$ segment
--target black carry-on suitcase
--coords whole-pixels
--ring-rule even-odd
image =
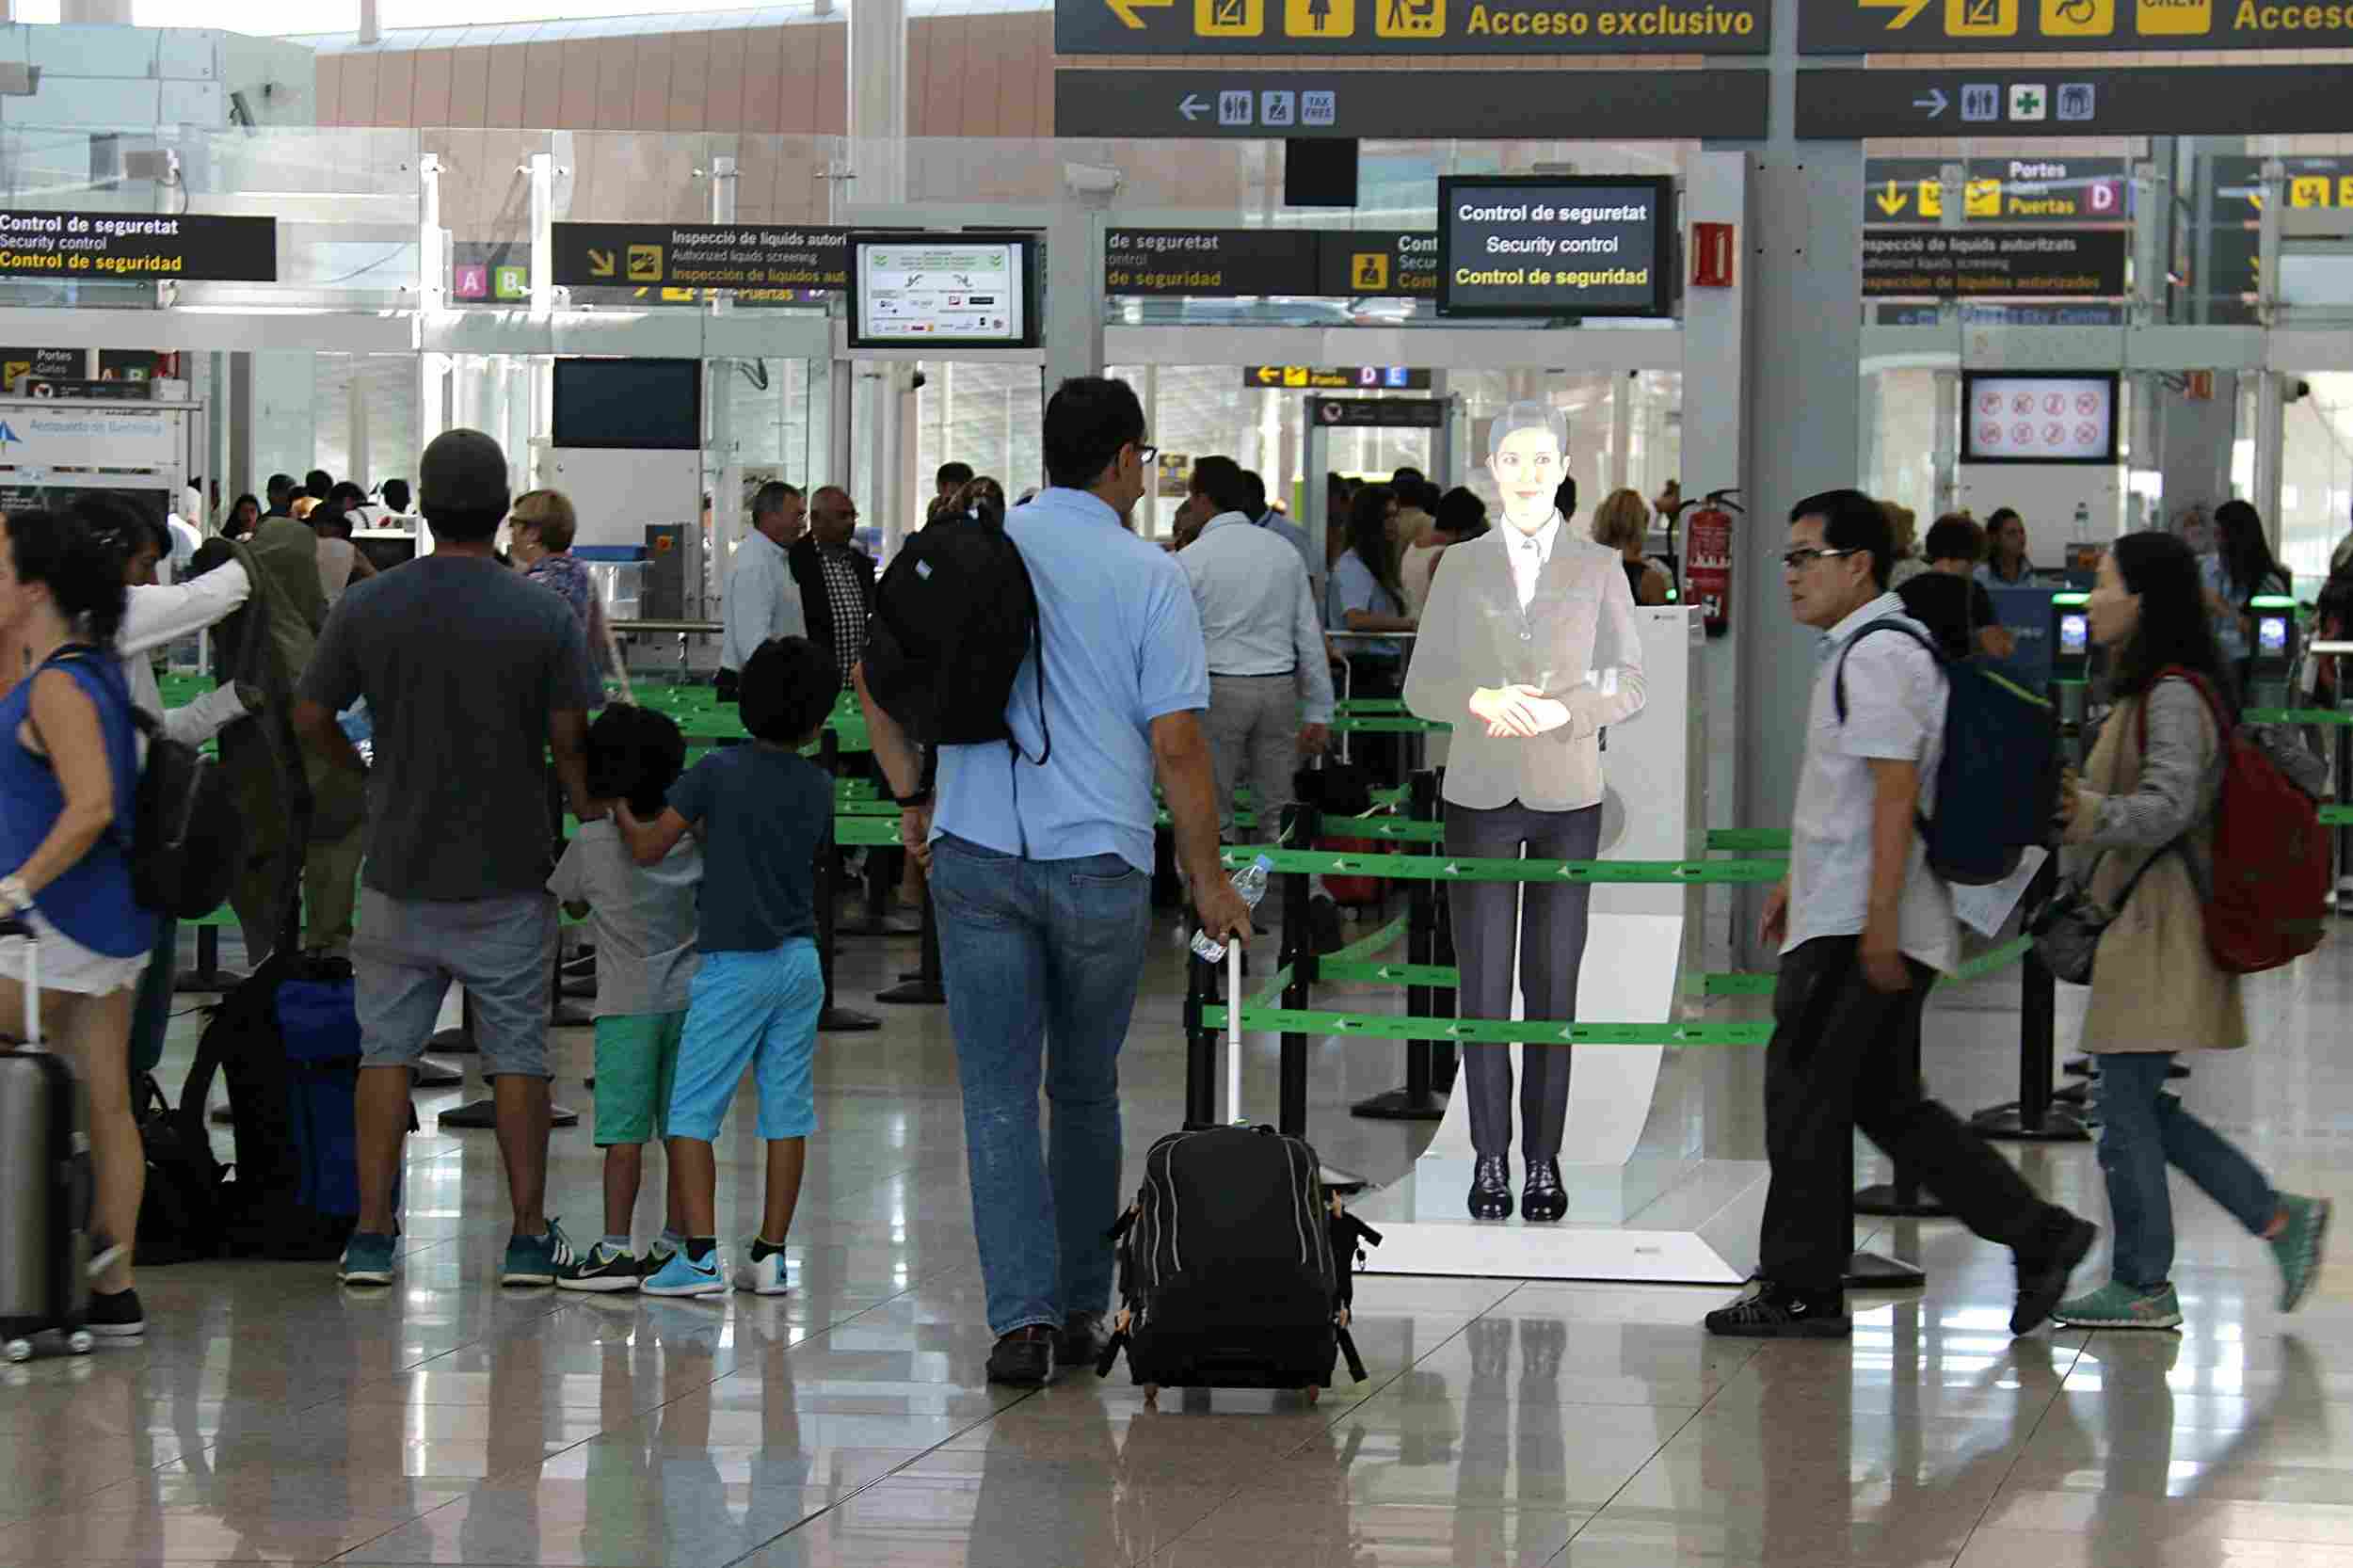
[[[56,1333],[73,1354],[87,1354],[94,1344],[87,1326],[92,1244],[88,1233],[92,1196],[92,1174],[81,1083],[66,1061],[43,1048],[40,1016],[38,943],[22,920],[0,920],[0,939],[22,940],[25,949],[24,1040],[0,1051],[0,1351],[11,1364],[30,1359],[36,1336]]]
[[[1226,1126],[1180,1131],[1160,1138],[1147,1154],[1145,1178],[1135,1203],[1115,1225],[1122,1305],[1097,1371],[1107,1376],[1124,1349],[1134,1382],[1152,1399],[1160,1387],[1302,1389],[1312,1401],[1329,1383],[1340,1356],[1359,1383],[1367,1376],[1350,1335],[1353,1264],[1360,1244],[1378,1244],[1379,1237],[1324,1192],[1313,1147],[1267,1127]]]

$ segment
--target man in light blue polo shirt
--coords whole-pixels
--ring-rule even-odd
[[[1121,1206],[1122,1138],[1117,1067],[1149,941],[1157,773],[1172,817],[1177,856],[1204,925],[1216,937],[1250,935],[1250,912],[1220,867],[1212,767],[1200,719],[1210,699],[1204,636],[1186,576],[1174,557],[1126,529],[1155,469],[1140,403],[1124,381],[1089,376],[1065,381],[1047,406],[1042,437],[1049,487],[1005,520],[1037,596],[1044,701],[1034,652],[1015,680],[1005,716],[1016,743],[940,746],[935,795],[920,792],[920,760],[898,726],[870,702],[872,744],[904,809],[903,839],[928,851],[940,951],[963,1090],[975,1224],[994,1347],[987,1368],[991,1381],[1032,1386],[1099,1352],[1114,1267],[1107,1232]],[[1041,1080],[1053,1109],[1050,1148],[1041,1148],[1037,1099]]]

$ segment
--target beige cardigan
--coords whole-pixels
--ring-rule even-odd
[[[2199,880],[2211,868],[2215,818],[2224,762],[2218,730],[2202,698],[2188,682],[2170,679],[2118,705],[2105,725],[2078,788],[2076,808],[2064,836],[2069,845],[2101,851],[2089,890],[2109,907],[2143,864],[2159,855],[2100,939],[2081,1048],[2093,1054],[2238,1048],[2248,1043],[2239,977],[2217,967],[2206,944]],[[2149,708],[2150,758],[2140,755],[2139,708]],[[2187,827],[2177,849],[2162,849]]]

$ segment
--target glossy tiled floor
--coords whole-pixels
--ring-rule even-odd
[[[391,1291],[342,1292],[324,1265],[212,1265],[147,1272],[145,1344],[7,1370],[0,1390],[0,1566],[162,1561],[795,1568],[1378,1568],[1712,1564],[2353,1568],[2353,1270],[2336,1266],[2298,1318],[2275,1316],[2268,1257],[2195,1194],[2181,1193],[2184,1336],[2008,1335],[2009,1262],[1950,1224],[1901,1225],[1882,1240],[1930,1269],[1924,1293],[1863,1301],[1852,1344],[1755,1347],[1705,1339],[1696,1319],[1725,1292],[1439,1279],[1365,1281],[1355,1332],[1373,1376],[1310,1407],[1290,1397],[1168,1397],[1153,1411],[1127,1383],[1077,1375],[1036,1394],[988,1388],[952,1054],[939,1010],[888,1011],[884,1033],[826,1036],[820,1064],[823,1131],[792,1248],[793,1294],[708,1305],[497,1289],[504,1192],[488,1134],[413,1137],[404,1273]],[[2261,1046],[2200,1066],[2190,1101],[2247,1142],[2282,1184],[2347,1197],[2349,1072],[2342,1037],[2353,947],[2345,943],[2251,992]],[[1319,1053],[1313,1130],[1329,1160],[1385,1178],[1409,1163],[1416,1129],[1348,1119],[1345,1101],[1395,1081],[1395,1048],[1354,1042]],[[2016,1018],[1993,983],[1932,1014],[1929,1076],[1963,1109],[2010,1096]],[[1176,933],[1168,929],[1126,1059],[1131,1154],[1177,1118]],[[577,1235],[596,1233],[597,1160],[585,1129],[556,1134],[552,1204]],[[2092,1151],[2082,1145],[2021,1153],[2037,1183],[2105,1219]],[[909,961],[909,943],[849,942],[840,964],[843,1000],[856,1001]],[[723,1217],[755,1211],[757,1165],[724,1145]],[[585,1035],[564,1035],[565,1099],[584,1107]],[[1253,1061],[1253,1099],[1272,1105],[1272,1058]]]

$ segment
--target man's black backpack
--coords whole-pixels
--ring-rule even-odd
[[[1107,1376],[1124,1349],[1135,1383],[1143,1385],[1320,1390],[1330,1384],[1337,1360],[1343,1356],[1357,1382],[1367,1375],[1347,1329],[1353,1303],[1353,1266],[1360,1245],[1381,1239],[1325,1195],[1313,1147],[1267,1127],[1213,1127],[1164,1135],[1147,1153],[1144,1187],[1112,1233],[1118,1244],[1120,1313],[1096,1369]]]
[[[1044,673],[1035,593],[1020,552],[1005,531],[1002,514],[984,504],[968,516],[945,516],[906,538],[878,583],[864,664],[866,686],[875,701],[920,745],[1016,743],[1005,715],[1023,661],[1034,648],[1042,725]],[[1051,754],[1048,735],[1037,763]]]
[[[140,906],[175,919],[193,919],[207,914],[226,901],[246,846],[245,825],[229,785],[217,763],[192,746],[167,737],[159,722],[134,705],[133,719],[147,738],[148,745],[136,793],[128,856],[135,899]]]

